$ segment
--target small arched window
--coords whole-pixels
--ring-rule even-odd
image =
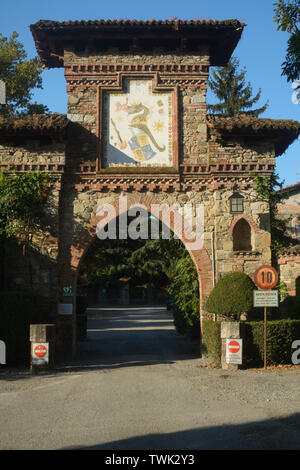
[[[238,193],[234,193],[230,198],[230,209],[231,213],[243,213],[244,211],[244,198]]]
[[[242,218],[235,224],[232,234],[233,232],[233,250],[236,251],[250,251],[252,250],[251,239],[251,228],[248,222],[243,218]]]

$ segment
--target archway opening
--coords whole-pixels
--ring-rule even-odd
[[[115,227],[104,226],[101,233],[93,239],[80,262],[77,281],[77,299],[84,297],[88,302],[87,333],[84,333],[84,323],[79,311],[77,315],[77,338],[83,350],[91,350],[97,357],[97,350],[112,356],[118,352],[123,357],[130,355],[144,355],[151,351],[156,355],[163,354],[168,343],[173,345],[169,350],[170,358],[176,355],[176,340],[183,337],[178,333],[193,333],[193,340],[186,343],[183,348],[187,357],[187,348],[192,348],[190,352],[195,355],[195,341],[200,347],[200,321],[198,273],[189,253],[181,240],[175,237],[172,231],[148,212],[142,226],[137,224],[135,234],[140,234],[140,237],[133,237],[129,232],[130,224],[135,222],[133,218],[128,217],[127,236],[120,229],[120,217],[114,218]],[[116,237],[103,239],[105,234],[116,235]],[[158,233],[150,229],[155,225],[158,229]],[[147,237],[142,233],[147,225]]]
[[[241,220],[238,220],[233,229],[232,235],[233,237],[233,250],[236,251],[251,251],[252,249],[251,236],[251,228],[248,222],[243,218],[239,219]]]

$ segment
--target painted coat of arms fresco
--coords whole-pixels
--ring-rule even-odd
[[[106,167],[119,166],[172,166],[172,137],[171,114],[171,94],[166,92],[152,93],[152,80],[127,80],[124,93],[110,93],[106,96],[105,111],[106,126],[104,152]]]

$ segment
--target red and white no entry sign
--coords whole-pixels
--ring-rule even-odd
[[[226,362],[229,363],[238,364],[242,364],[242,339],[236,339],[230,338],[232,339],[226,339]]]
[[[230,341],[228,345],[228,349],[230,353],[238,353],[240,349],[240,343],[236,341],[232,340],[233,341]]]
[[[45,356],[46,356],[47,352],[47,348],[44,345],[41,344],[37,345],[34,349],[34,353],[37,357],[41,358]]]

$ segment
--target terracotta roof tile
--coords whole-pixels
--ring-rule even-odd
[[[80,41],[86,46],[92,38],[105,37],[109,40],[117,35],[120,45],[125,46],[124,38],[130,43],[133,39],[133,34],[138,38],[145,35],[161,39],[167,36],[172,41],[174,52],[178,49],[177,41],[182,37],[186,39],[191,38],[191,44],[187,46],[188,50],[192,50],[202,44],[210,46],[211,56],[211,65],[226,65],[241,36],[245,24],[235,19],[221,21],[203,20],[147,20],[143,21],[122,19],[118,20],[76,20],[60,22],[49,20],[41,20],[30,26],[38,53],[45,67],[63,67],[64,46]],[[143,45],[142,49],[148,50],[148,46]],[[101,48],[104,41],[100,41]]]
[[[18,116],[0,117],[0,136],[35,135],[56,135],[65,133],[66,129],[70,122],[65,114],[37,114],[33,115],[29,115],[22,117]]]
[[[278,156],[282,154],[295,139],[297,139],[300,133],[300,124],[298,121],[290,120],[283,120],[259,118],[247,115],[248,114],[240,114],[233,117],[223,117],[219,115],[207,115],[207,123],[212,133],[216,132],[222,135],[230,135],[234,136],[258,138],[266,138],[275,142],[275,155]]]
[[[297,184],[290,185],[282,188],[277,191],[279,193],[283,194],[287,193],[291,193],[295,191],[299,191],[300,189],[300,182],[295,183]]]

